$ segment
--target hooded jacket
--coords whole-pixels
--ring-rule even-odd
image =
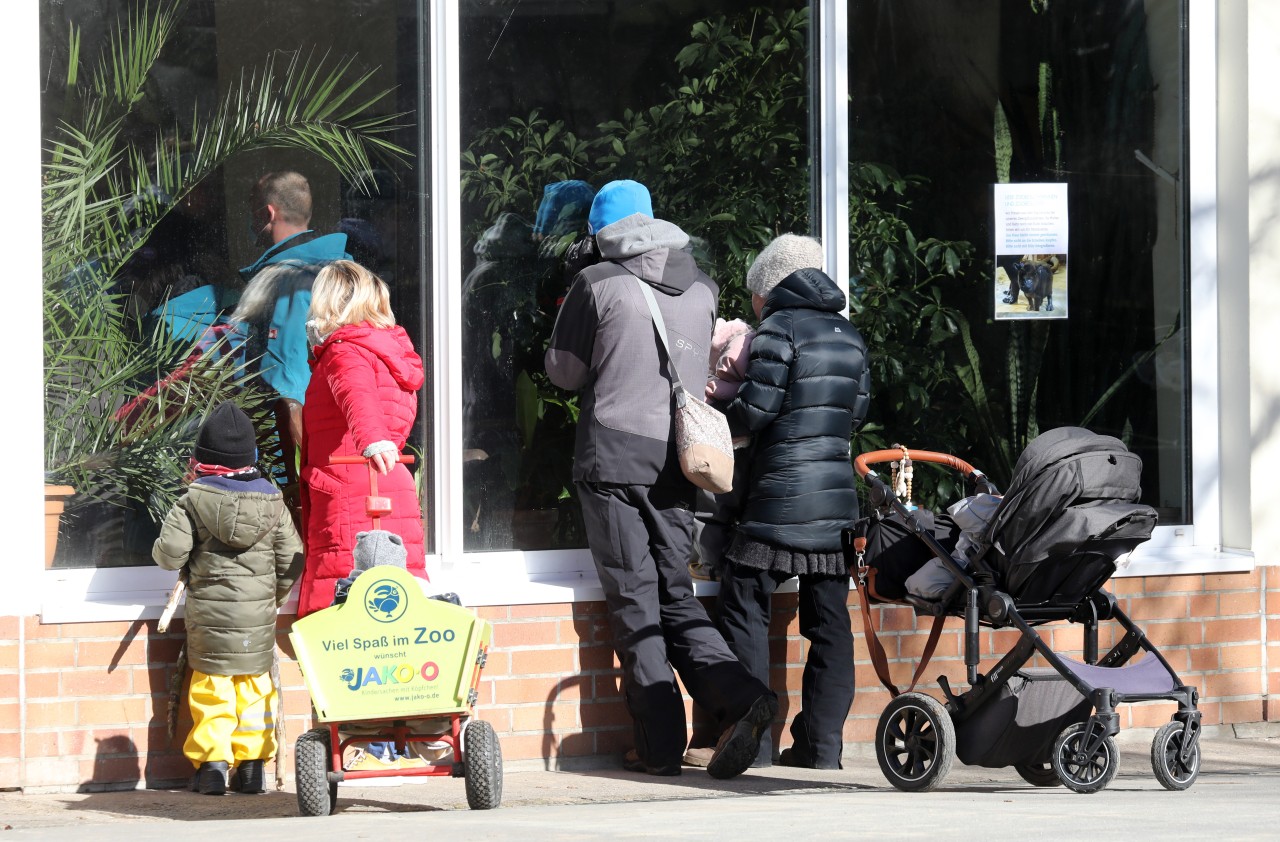
[[[280,492],[272,482],[261,478],[248,481],[213,476],[196,479],[168,513],[153,548],[153,559],[162,568],[172,570],[188,567],[185,619],[189,664],[207,675],[260,675],[270,670],[275,639],[277,607],[284,602],[303,565],[302,545]]]
[[[746,503],[737,528],[748,537],[777,547],[802,552],[840,552],[840,529],[852,525],[859,513],[850,450],[851,433],[865,418],[869,401],[870,382],[866,343],[844,314],[845,296],[833,280],[817,269],[801,269],[784,278],[767,296],[760,325],[751,344],[747,377],[727,411],[732,424],[741,424],[755,434]]]
[[[303,410],[303,443],[300,475],[303,531],[306,537],[306,562],[299,593],[299,617],[331,605],[337,580],[351,573],[356,534],[373,527],[365,506],[370,490],[367,464],[330,465],[330,456],[359,456],[372,443],[391,440],[402,451],[416,419],[418,392],[424,382],[423,365],[403,327],[375,328],[363,324],[342,326],[314,348],[313,370]],[[379,496],[390,497],[393,511],[380,519],[380,528],[399,534],[407,552],[406,568],[417,576],[425,576],[423,527],[415,477],[400,463],[387,475],[377,477]]]
[[[595,236],[602,261],[578,273],[559,312],[545,358],[545,367],[553,384],[582,393],[575,447],[574,480],[641,485],[688,483],[679,469],[674,450],[672,387],[654,329],[653,320],[636,278],[651,286],[665,322],[676,369],[685,388],[698,395],[704,387],[718,288],[697,266],[687,250],[688,236],[674,224],[636,213],[601,229]]]
[[[319,235],[313,231],[304,231],[268,248],[253,264],[238,270],[246,285],[236,317],[250,324],[248,358],[260,358],[261,379],[280,396],[303,402],[310,375],[305,327],[310,306],[312,286],[316,275],[324,265],[339,259],[351,259],[346,250],[348,237],[344,234]]]

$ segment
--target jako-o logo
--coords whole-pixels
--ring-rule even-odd
[[[366,609],[370,617],[376,621],[383,623],[393,622],[402,617],[407,609],[407,600],[405,595],[398,584],[391,580],[383,580],[376,581],[367,591],[366,600]]]
[[[427,661],[419,669],[408,663],[389,665],[348,668],[341,670],[340,680],[346,684],[349,690],[358,691],[369,685],[382,686],[392,684],[402,685],[411,683],[419,679],[428,682],[434,681],[440,674],[439,666],[434,662]]]

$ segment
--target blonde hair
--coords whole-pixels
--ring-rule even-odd
[[[376,328],[395,327],[396,321],[390,307],[388,286],[378,276],[353,261],[339,260],[324,266],[316,276],[313,286],[309,316],[319,334],[326,335],[344,325],[367,323]]]

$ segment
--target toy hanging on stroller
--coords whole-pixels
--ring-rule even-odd
[[[937,463],[959,471],[972,489],[990,493],[997,491],[980,471],[955,456],[907,449],[874,451],[857,456],[854,466],[868,485],[875,512],[842,534],[845,554],[858,587],[871,657],[882,682],[894,697],[881,715],[876,732],[876,757],[886,778],[899,790],[928,791],[941,783],[956,756],[967,764],[996,768],[1010,766],[1036,786],[1064,785],[1079,793],[1103,790],[1118,771],[1118,704],[1158,700],[1178,702],[1171,721],[1157,730],[1149,756],[1155,777],[1166,789],[1185,790],[1198,778],[1200,722],[1197,689],[1184,684],[1158,650],[1103,587],[1116,568],[1117,559],[1151,537],[1157,512],[1139,502],[1141,461],[1117,439],[1068,426],[1049,431],[1032,441],[1018,460],[1011,486],[978,539],[957,560],[949,546],[955,533],[932,522],[880,478],[870,466],[891,461],[906,469],[912,461]],[[936,619],[911,685],[901,694],[889,679],[887,660],[871,623],[869,602],[900,602]],[[948,616],[964,617],[964,656],[970,689],[957,695],[943,676],[938,679],[947,704],[914,690]],[[899,582],[935,558],[955,580],[936,601],[903,590],[888,597],[868,584]],[[1084,626],[1083,662],[1057,654],[1035,628],[1059,620]],[[987,674],[979,673],[979,634],[982,627],[1018,629],[1020,640]],[[1098,658],[1098,623],[1115,620],[1126,633],[1104,657]],[[1025,668],[1037,653],[1050,667]]]

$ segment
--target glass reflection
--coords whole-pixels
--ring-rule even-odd
[[[248,367],[215,385],[240,399],[259,427],[261,463],[290,491],[289,458],[281,444],[287,421],[277,414],[242,336],[237,341],[227,323],[247,288],[237,268],[253,265],[263,253],[261,207],[249,201],[253,184],[267,172],[295,171],[305,175],[311,191],[310,229],[345,241],[351,253],[391,283],[394,310],[420,349],[430,347],[418,248],[425,231],[418,201],[416,143],[423,24],[415,5],[389,0],[256,3],[249,0],[192,0],[179,4],[139,4],[126,0],[41,1],[42,126],[47,152],[64,125],[91,125],[98,106],[116,133],[97,134],[87,157],[123,150],[110,177],[96,179],[89,190],[92,207],[121,207],[117,234],[132,250],[124,261],[110,237],[85,245],[95,252],[67,273],[67,283],[87,306],[62,308],[62,322],[46,319],[46,337],[77,325],[64,314],[90,312],[100,317],[98,325],[77,334],[83,366],[61,381],[60,401],[46,396],[46,407],[79,407],[90,421],[64,423],[59,441],[89,442],[94,449],[64,515],[55,567],[149,566],[157,524],[179,487],[195,426],[180,427],[205,401],[188,364],[216,342]],[[120,27],[131,35],[154,30],[170,33],[159,53],[104,66],[108,89],[129,66],[147,71],[135,101],[95,103],[92,72]],[[359,136],[371,122],[382,126],[363,189],[346,182],[333,160],[361,161],[324,133],[337,121]],[[218,106],[235,91],[258,91],[277,106],[264,121],[292,112],[298,121],[250,149],[259,121],[235,123],[251,110],[245,103],[221,113]],[[285,103],[302,103],[328,111],[327,127],[297,116]],[[57,255],[71,253],[55,239],[45,242],[46,275],[57,275]],[[411,446],[427,453],[429,413],[422,412]],[[185,192],[165,190],[192,172],[206,173]],[[166,410],[153,399],[165,383],[178,383]],[[320,143],[297,142],[304,124]],[[199,128],[218,140],[201,147]],[[46,359],[46,383],[60,371]],[[341,77],[330,87],[322,83],[330,71]],[[148,432],[166,424],[164,437]],[[307,370],[303,346],[298,369]],[[171,14],[173,26],[157,23]]]
[[[548,549],[586,546],[570,477],[578,399],[551,386],[543,370],[543,356],[559,302],[578,268],[595,259],[584,221],[595,189],[613,179],[636,179],[649,187],[657,216],[677,224],[694,238],[693,254],[721,287],[720,310],[727,318],[751,316],[742,282],[750,257],[778,232],[810,232],[809,6],[804,2],[770,2],[747,8],[732,2],[672,0],[620,4],[566,0],[531,3],[512,0],[476,0],[460,3],[464,228],[463,322],[465,545],[468,550]]]
[[[1190,515],[1186,232],[1185,3],[1181,0],[1126,0],[1090,4],[1007,0],[952,4],[912,0],[855,0],[849,3],[850,146],[856,172],[862,162],[875,161],[910,179],[909,204],[900,215],[922,244],[931,238],[956,245],[957,262],[915,291],[919,347],[928,347],[926,356],[893,345],[908,328],[873,330],[867,344],[880,353],[871,418],[887,437],[914,439],[961,454],[1004,484],[1027,441],[1052,426],[1078,425],[1119,437],[1144,459],[1144,501],[1158,509],[1162,523],[1185,523]],[[1067,183],[1071,253],[1054,268],[1060,274],[1070,262],[1069,310],[1062,320],[994,321],[992,307],[1003,293],[991,280],[1011,269],[993,255],[992,183]],[[889,360],[929,386],[923,400],[914,401],[906,378],[895,374]],[[874,266],[855,236],[855,264],[866,276],[874,276]],[[893,296],[874,300],[881,312]]]

